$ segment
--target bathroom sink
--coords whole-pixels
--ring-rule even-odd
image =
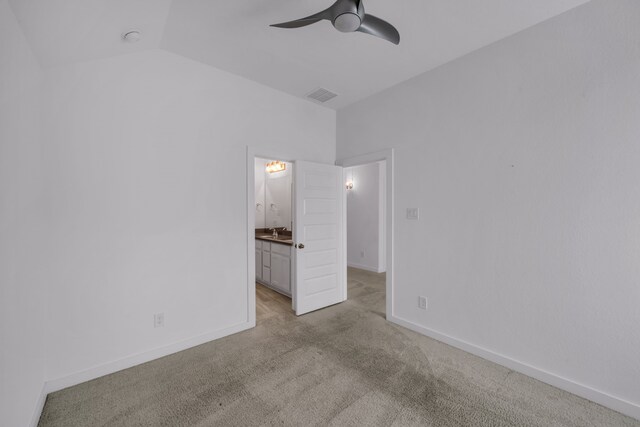
[[[272,241],[280,241],[290,243],[292,243],[292,236],[284,235],[280,235],[276,238],[271,235],[273,234],[262,233],[260,234],[256,234],[255,237],[259,239],[264,239]]]

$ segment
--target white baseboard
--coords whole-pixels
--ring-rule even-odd
[[[369,271],[376,273],[382,273],[385,271],[382,269],[377,269],[377,268],[364,265],[348,261],[347,263],[348,267],[356,268],[359,269]]]
[[[32,427],[37,427],[44,407],[46,400],[47,395],[46,388],[46,383],[43,383],[41,390],[40,395],[36,403],[36,406],[33,413],[31,421],[29,425]]]
[[[602,405],[634,418],[640,420],[640,405],[636,404],[546,371],[475,345],[422,326],[396,316],[389,316],[388,320],[399,325],[447,344],[531,377]],[[42,388],[30,426],[37,427],[46,399],[47,394],[56,391],[147,362],[211,341],[249,329],[256,326],[248,321],[234,326],[195,337],[117,360],[66,376],[45,382]]]
[[[498,364],[551,385],[609,408],[636,419],[640,420],[640,405],[606,393],[546,371],[489,350],[419,325],[410,321],[392,315],[387,318],[392,322],[421,334]]]
[[[233,326],[194,337],[171,344],[133,355],[97,366],[46,382],[43,390],[46,399],[46,394],[53,392],[75,385],[147,362],[193,347],[230,335],[252,328],[256,325],[248,321]]]

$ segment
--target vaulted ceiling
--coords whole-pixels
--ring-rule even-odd
[[[12,7],[36,55],[45,68],[149,49],[161,48],[301,97],[320,86],[340,95],[323,105],[338,109],[587,2],[580,0],[364,0],[366,11],[390,22],[401,32],[401,44],[397,46],[380,39],[359,33],[347,34],[338,32],[326,21],[295,30],[272,28],[270,24],[307,16],[330,6],[331,0],[11,0]],[[134,44],[124,43],[119,36],[130,28],[142,31],[142,40]]]

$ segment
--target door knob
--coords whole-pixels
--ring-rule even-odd
[[[299,244],[298,243],[297,248],[302,249],[304,249],[304,244]]]

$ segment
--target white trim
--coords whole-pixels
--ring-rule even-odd
[[[498,364],[566,391],[604,406],[636,419],[640,420],[640,405],[595,389],[586,385],[576,382],[558,375],[494,352],[487,349],[422,326],[396,316],[387,316],[388,320],[399,325],[462,350]]]
[[[132,367],[172,354],[227,336],[252,328],[254,326],[249,322],[244,322],[233,326],[207,333],[171,344],[133,355],[100,365],[62,377],[55,379],[46,382],[43,391],[47,394],[53,392]]]
[[[47,396],[46,386],[46,382],[44,382],[41,389],[40,395],[36,403],[36,406],[30,423],[30,427],[37,427],[43,411]]]
[[[378,195],[379,199],[378,208],[379,215],[378,228],[378,272],[381,273],[386,271],[386,198],[386,167],[384,162],[378,162],[378,188]]]
[[[247,203],[246,207],[247,219],[247,228],[246,232],[247,246],[247,321],[255,327],[256,323],[256,299],[255,280],[256,276],[255,267],[255,190],[255,153],[253,149],[248,146],[247,151],[246,165],[247,169],[246,174],[247,184]]]
[[[347,272],[348,264],[347,240],[348,242],[347,225],[347,221],[348,217],[347,213],[347,193],[345,184],[346,180],[344,167],[342,167],[342,177],[341,181],[342,195],[342,224],[341,230],[342,240],[341,244],[342,256],[342,264],[340,269],[341,275],[341,280],[343,293],[342,298],[344,302],[348,299],[348,276]],[[337,163],[336,161],[336,165],[339,166]]]
[[[382,273],[385,271],[382,269],[378,269],[374,267],[364,265],[348,261],[347,264],[348,267],[364,270],[376,273]]]
[[[349,167],[363,165],[373,163],[380,161],[385,161],[386,169],[386,184],[387,188],[386,195],[386,254],[386,318],[389,319],[394,316],[394,295],[393,291],[394,287],[394,220],[394,149],[387,149],[377,152],[355,156],[338,160],[335,164],[345,167]],[[344,258],[346,259],[346,250]]]

